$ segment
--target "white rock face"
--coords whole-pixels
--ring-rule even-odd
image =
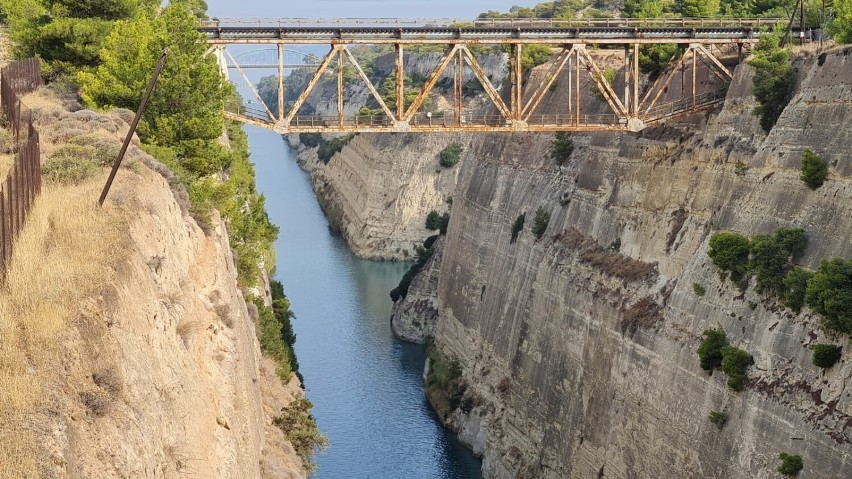
[[[440,266],[436,342],[442,353],[460,359],[475,407],[468,416],[457,409],[443,419],[484,457],[484,478],[692,477],[775,478],[779,452],[802,455],[807,477],[844,478],[852,471],[852,364],[846,347],[840,363],[825,372],[812,365],[810,346],[816,343],[848,344],[848,338],[822,328],[818,316],[807,311],[797,314],[750,289],[743,293],[721,279],[706,253],[708,240],[714,231],[731,230],[747,235],[771,233],[779,227],[803,227],[808,233],[808,247],[797,263],[814,270],[822,259],[852,256],[852,173],[847,153],[852,147],[852,65],[843,49],[835,49],[820,67],[815,56],[796,61],[798,93],[771,133],[765,137],[753,115],[748,68],[739,67],[724,110],[715,117],[648,129],[637,135],[574,135],[577,151],[561,168],[548,159],[550,137],[527,135],[476,137],[461,172]],[[723,326],[730,342],[755,356],[744,392],[731,391],[722,372],[709,376],[700,369],[696,352],[704,329]],[[801,151],[808,147],[830,161],[831,173],[824,186],[812,192],[799,180]],[[552,214],[541,240],[531,234],[532,218],[539,207]],[[721,431],[706,418],[711,411],[727,411],[729,424]],[[524,211],[527,224],[514,244],[510,243],[512,223]],[[704,297],[693,293],[693,282],[707,288]],[[605,251],[620,240],[620,254]],[[738,161],[749,168],[735,174]]]

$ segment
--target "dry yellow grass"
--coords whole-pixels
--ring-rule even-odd
[[[58,332],[84,307],[87,299],[93,296],[114,278],[114,265],[120,260],[124,215],[114,207],[98,208],[95,202],[106,174],[101,174],[77,186],[46,185],[35,205],[15,249],[6,282],[0,288],[0,469],[4,478],[21,478],[38,477],[36,451],[30,415],[39,407],[45,395],[43,389],[55,365]]]
[[[5,181],[5,180],[13,165],[14,159],[14,155],[10,154],[4,154],[0,153],[0,182]],[[0,184],[0,188],[2,188],[2,184]]]

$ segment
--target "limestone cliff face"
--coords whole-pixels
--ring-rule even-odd
[[[130,167],[121,170],[104,210],[120,219],[121,239],[114,263],[101,265],[116,279],[80,305],[74,319],[58,333],[55,367],[46,374],[44,408],[27,420],[39,437],[39,454],[44,456],[41,477],[72,478],[171,477],[227,478],[304,478],[301,461],[281,431],[272,425],[272,418],[302,392],[295,378],[285,387],[275,374],[275,365],[262,357],[255,330],[256,308],[248,306],[236,282],[237,273],[224,223],[214,214],[210,231],[204,232],[187,213],[185,194],[172,192],[169,171],[135,146],[131,146],[126,161]],[[117,149],[129,126],[124,120],[129,112],[102,115],[86,110],[69,113],[46,93],[33,101],[44,152],[48,154],[70,141],[96,137],[100,147]],[[93,203],[106,174],[84,184]],[[56,189],[64,187],[50,183],[46,188]]]
[[[409,288],[406,298],[396,301],[392,309],[391,318],[392,330],[396,336],[406,341],[418,343],[423,343],[427,337],[434,337],[438,314],[438,308],[437,287],[441,272],[441,264],[443,252],[444,238],[439,238],[434,245],[434,253],[423,267],[423,271],[413,279]]]
[[[771,133],[764,136],[751,112],[750,72],[740,66],[721,114],[649,129],[637,135],[574,135],[577,151],[561,168],[547,158],[551,137],[526,135],[476,137],[460,175],[438,278],[436,344],[443,353],[460,359],[473,407],[469,414],[456,410],[444,418],[484,459],[484,478],[690,477],[775,478],[779,452],[801,454],[807,477],[845,478],[852,469],[852,362],[847,350],[838,364],[825,372],[812,365],[810,346],[820,341],[846,345],[849,339],[821,328],[819,317],[807,311],[798,315],[751,289],[743,293],[721,280],[706,253],[712,232],[730,229],[748,235],[773,232],[778,227],[803,227],[808,233],[808,247],[797,263],[814,269],[822,259],[852,256],[852,169],[847,153],[852,146],[852,61],[843,49],[835,49],[820,67],[815,56],[796,60],[798,92]],[[700,369],[696,353],[704,328],[723,326],[730,342],[755,356],[744,392],[729,390],[722,372],[709,376]],[[812,192],[798,179],[802,149],[810,148],[831,162],[831,174],[823,187]],[[540,240],[529,232],[538,207],[551,213],[549,226]],[[721,431],[706,418],[713,410],[729,413],[728,425]],[[526,226],[514,244],[510,242],[512,224],[520,213],[526,213]],[[693,282],[707,288],[704,297],[693,293]],[[410,299],[415,304],[429,293],[421,291]]]
[[[355,254],[365,258],[399,260],[412,259],[416,249],[431,233],[425,227],[426,216],[432,209],[442,213],[448,208],[447,200],[453,193],[459,168],[444,169],[439,164],[439,152],[453,141],[467,146],[467,138],[457,135],[378,134],[374,135],[358,135],[326,164],[317,159],[315,151],[303,149],[300,153],[300,164],[309,171],[314,189],[332,226],[340,231]]]

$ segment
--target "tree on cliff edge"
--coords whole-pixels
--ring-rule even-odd
[[[777,33],[771,34],[764,34],[755,49],[754,59],[749,62],[755,71],[753,82],[753,93],[759,104],[753,112],[760,117],[761,127],[768,133],[776,122],[792,97],[794,85],[793,73],[788,61],[790,52],[780,47],[781,35]]]

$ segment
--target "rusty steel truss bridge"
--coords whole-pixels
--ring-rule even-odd
[[[225,117],[284,133],[419,132],[639,131],[650,124],[718,107],[724,100],[724,89],[698,93],[696,87],[700,64],[705,67],[701,74],[716,75],[722,85],[733,78],[722,54],[742,62],[744,48],[756,44],[761,32],[776,25],[781,19],[697,19],[481,20],[469,22],[385,19],[277,20],[235,20],[215,19],[203,22],[197,29],[208,38],[208,55],[215,55],[224,75],[235,68],[257,100],[259,108],[242,104],[225,106]],[[349,47],[357,45],[392,46],[394,59],[394,93],[382,96]],[[406,99],[406,49],[425,45],[443,47],[442,57],[412,98]],[[650,44],[677,44],[677,53],[654,81],[644,84],[639,69],[639,47]],[[501,45],[509,54],[508,86],[494,85],[471,49],[482,46]],[[347,69],[355,72],[379,108],[366,114],[346,114],[344,82]],[[336,77],[337,114],[331,117],[301,112],[312,92],[329,77]],[[536,81],[525,81],[522,52],[526,45],[548,45],[553,53],[545,74]],[[245,70],[264,67],[277,70],[277,107],[273,110],[263,100]],[[621,69],[623,91],[617,91],[591,52],[592,47],[623,50]],[[227,47],[237,45],[276,45],[276,61],[241,65]],[[463,88],[465,65],[473,74],[494,107],[465,112]],[[452,75],[452,111],[425,111],[423,105],[440,79]],[[566,109],[558,114],[537,112],[560,74],[568,78]],[[284,60],[289,46],[322,45],[330,47],[325,56],[311,63],[295,64]],[[306,85],[293,103],[285,104],[285,86],[288,70],[303,68],[313,71]],[[581,92],[581,74],[591,81],[610,112],[601,115],[601,108]],[[677,75],[681,78],[680,98],[660,101]]]

